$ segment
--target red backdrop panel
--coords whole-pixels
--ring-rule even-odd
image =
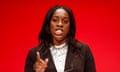
[[[26,57],[29,50],[31,48],[37,45],[38,43],[38,37],[44,17],[48,9],[52,6],[58,4],[60,4],[68,6],[73,10],[75,17],[77,25],[76,39],[77,39],[88,44],[90,47],[94,56],[97,70],[97,72],[120,72],[119,67],[120,63],[118,62],[120,61],[119,54],[120,48],[119,44],[120,38],[120,23],[119,18],[120,20],[119,2],[114,0],[84,0],[76,1],[78,0],[73,1],[67,0],[66,1],[62,0],[52,0],[54,1],[49,0],[45,1],[46,0],[1,0],[0,3],[0,48],[0,72],[23,72],[24,70],[24,66]]]

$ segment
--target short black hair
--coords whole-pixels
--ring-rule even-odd
[[[56,5],[52,7],[48,10],[48,11],[44,19],[42,28],[40,33],[39,34],[39,42],[44,44],[48,46],[51,42],[52,44],[52,36],[50,32],[50,22],[53,14],[56,10],[57,9],[61,8],[65,10],[68,14],[70,19],[70,27],[69,31],[67,35],[67,42],[72,42],[75,36],[76,28],[76,24],[74,16],[72,10],[68,7],[60,5]]]

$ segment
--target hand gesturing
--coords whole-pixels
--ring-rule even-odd
[[[37,56],[36,57],[36,61],[34,67],[35,71],[38,72],[45,72],[45,70],[47,67],[48,62],[48,58],[44,59],[46,60],[41,59],[40,54],[39,52],[36,52]]]

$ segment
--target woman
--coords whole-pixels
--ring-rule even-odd
[[[80,42],[76,40],[75,39],[76,26],[73,14],[71,9],[67,7],[63,6],[61,6],[57,5],[49,9],[48,13],[46,15],[44,20],[42,29],[39,35],[39,39],[40,43],[37,47],[31,49],[28,54],[26,61],[25,68],[25,72],[96,72],[94,60],[91,52],[88,46],[87,45]]]

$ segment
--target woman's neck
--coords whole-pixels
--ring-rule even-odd
[[[60,45],[65,43],[67,41],[65,40],[60,41],[54,40],[53,39],[53,44],[56,45]]]

